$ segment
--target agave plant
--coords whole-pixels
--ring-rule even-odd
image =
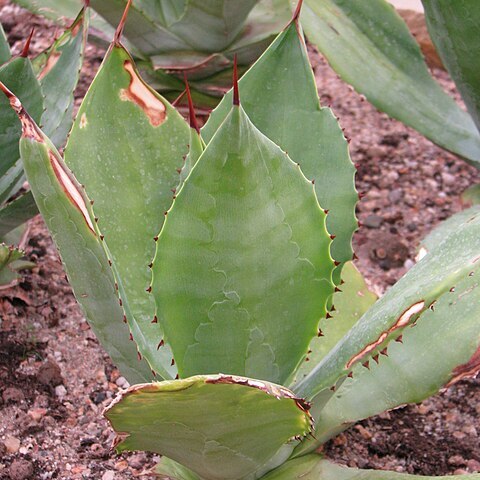
[[[20,54],[13,58],[3,29],[0,24],[0,80],[19,97],[31,114],[33,119],[41,124],[44,130],[58,147],[63,146],[72,124],[73,96],[82,63],[88,25],[85,16],[85,10],[82,10],[73,23],[51,46],[32,61],[28,57],[30,41],[33,31]],[[19,151],[19,142],[21,134],[21,124],[14,112],[10,109],[6,98],[2,96],[0,103],[2,114],[0,118],[0,253],[0,285],[8,286],[18,278],[18,270],[34,266],[31,262],[21,260],[23,253],[22,249],[26,241],[28,231],[25,222],[37,214],[38,210],[31,192],[24,189],[25,177]]]
[[[196,125],[192,103],[189,126],[174,108],[143,81],[121,40],[126,13],[78,113],[63,158],[11,91],[0,84],[22,124],[21,154],[35,199],[58,247],[71,284],[93,330],[132,386],[121,394],[105,412],[117,434],[117,450],[149,450],[164,455],[156,472],[176,480],[333,479],[367,478],[390,479],[409,477],[398,473],[362,471],[337,466],[314,453],[317,447],[356,421],[409,402],[417,402],[466,377],[474,376],[480,368],[479,276],[480,258],[480,214],[473,212],[428,249],[428,253],[377,302],[352,264],[351,238],[357,226],[354,211],[358,197],[346,140],[331,110],[320,106],[299,20],[300,4],[289,24],[221,102],[201,132]]]

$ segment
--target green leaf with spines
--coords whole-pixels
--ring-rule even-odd
[[[79,14],[73,23],[53,44],[45,54],[45,66],[39,73],[40,82],[45,101],[45,109],[41,119],[42,129],[57,147],[61,147],[65,142],[73,122],[74,91],[77,85],[82,64],[85,44],[88,32],[88,22],[86,6]]]
[[[0,67],[0,81],[4,83],[9,89],[15,93],[35,121],[39,122],[44,108],[43,97],[40,85],[34,73],[30,60],[26,58],[18,56],[13,58]],[[0,94],[0,148],[1,152],[0,167],[0,178],[9,171],[19,159],[19,148],[18,144],[21,136],[21,125],[15,113],[10,107],[8,100],[5,95]]]
[[[0,65],[1,65],[7,62],[11,58],[11,54],[9,45],[2,25],[0,22]]]
[[[260,58],[240,80],[239,86],[242,105],[256,127],[286,152],[293,161],[298,163],[305,176],[315,182],[315,191],[321,206],[330,212],[327,218],[327,229],[334,238],[331,249],[332,258],[342,263],[334,272],[334,281],[338,284],[343,263],[352,259],[351,238],[356,229],[355,206],[359,198],[354,185],[355,169],[349,157],[347,142],[331,110],[320,107],[317,91],[302,34],[296,22],[292,22],[277,38]],[[232,97],[231,91],[213,112],[201,134],[208,143],[228,113]]]
[[[314,437],[309,438],[296,449],[296,456],[311,451],[357,421],[373,416],[408,403],[417,403],[437,393],[443,387],[462,378],[475,375],[480,369],[480,324],[478,320],[478,306],[480,302],[479,272],[478,267],[473,275],[468,275],[458,281],[453,289],[444,293],[436,300],[432,309],[428,309],[416,320],[414,327],[406,328],[402,335],[402,342],[393,342],[388,345],[388,356],[380,355],[368,364],[368,369],[359,364],[353,367],[353,377],[345,380],[329,402],[321,409],[312,408],[316,426]]]
[[[319,320],[325,313],[325,305],[333,290],[331,275],[334,265],[329,253],[330,239],[325,227],[325,214],[318,205],[312,185],[284,152],[254,127],[241,107],[234,106],[191,172],[168,214],[159,238],[153,268],[153,291],[157,305],[157,316],[163,327],[166,341],[170,344],[181,376],[205,373],[225,372],[282,383],[296,368],[316,333]]]
[[[92,329],[123,375],[132,383],[151,380],[152,375],[147,363],[136,360],[137,352],[134,343],[129,340],[129,331],[123,320],[123,311],[120,307],[107,257],[100,241],[98,232],[95,228],[89,201],[82,189],[64,163],[55,147],[41,131],[16,98],[9,93],[11,103],[23,123],[23,134],[20,141],[20,151],[26,174],[37,205],[58,248],[77,300],[82,307]]]
[[[330,318],[323,318],[319,324],[319,333],[312,341],[307,355],[308,361],[305,361],[295,373],[295,381],[288,386],[293,389],[293,385],[308,374],[334,347],[361,317],[377,300],[377,296],[369,290],[367,285],[362,275],[352,262],[347,262],[342,270],[342,281],[341,291],[335,292],[332,299],[332,303],[335,309],[330,312]]]
[[[478,215],[461,225],[438,246],[431,254],[427,255],[413,267],[371,307],[336,346],[311,372],[308,376],[297,384],[294,390],[298,395],[311,399],[325,392],[339,381],[342,381],[351,370],[354,364],[368,361],[382,350],[393,340],[399,337],[406,328],[417,320],[419,316],[444,294],[454,287],[472,272],[476,272],[480,266],[480,215]]]
[[[145,450],[160,453],[187,467],[201,477],[213,480],[236,480],[253,474],[264,466],[284,445],[295,437],[305,435],[310,431],[311,421],[305,404],[284,387],[254,379],[224,375],[203,375],[185,379],[134,386],[121,394],[106,411],[105,415],[118,433],[117,450]]]
[[[423,476],[380,470],[364,470],[342,466],[336,464],[316,454],[311,454],[306,456],[291,460],[282,466],[263,477],[262,480],[480,480],[480,474],[453,475],[445,476]]]
[[[121,45],[112,45],[80,108],[65,151],[65,160],[94,202],[94,211],[111,262],[132,333],[140,352],[162,378],[173,378],[177,370],[170,365],[171,357],[168,347],[156,350],[163,334],[159,323],[153,323],[155,311],[154,298],[148,293],[151,277],[150,265],[155,253],[155,238],[162,227],[164,215],[172,203],[172,190],[177,186],[179,178],[177,170],[182,164],[189,140],[189,127],[183,119],[169,103],[146,85],[138,75],[131,57]]]
[[[471,116],[480,131],[480,57],[478,53],[480,49],[480,3],[475,0],[457,0],[453,2],[449,0],[422,0],[425,12],[425,17],[430,35],[442,60],[460,93]]]
[[[418,45],[401,18],[386,0],[353,1],[349,0],[305,0],[302,10],[301,20],[307,36],[326,58],[334,70],[378,109],[414,128],[423,135],[440,146],[464,158],[480,169],[480,136],[471,117],[456,104],[431,77]]]

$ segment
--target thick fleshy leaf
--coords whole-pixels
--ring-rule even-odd
[[[140,0],[131,6],[129,14],[125,27],[125,37],[145,55],[156,55],[174,50],[178,52],[193,50],[204,52],[217,52],[221,51],[231,44],[242,28],[247,16],[257,0],[245,0],[241,2],[234,0],[185,0],[181,8],[173,12],[168,7],[172,4]],[[92,0],[91,5],[98,12],[114,26],[119,22],[126,4],[125,0]]]
[[[335,237],[330,250],[334,260],[344,263],[352,258],[351,238],[356,228],[355,207],[358,197],[354,184],[355,169],[349,157],[347,141],[330,109],[320,107],[315,83],[302,35],[297,24],[293,22],[277,38],[264,54],[240,80],[239,87],[243,107],[257,128],[286,152],[293,161],[298,163],[306,178],[315,180],[315,189],[320,205],[332,213],[327,217],[327,230]],[[232,96],[230,92],[214,111],[202,131],[202,135],[208,143],[229,111]],[[335,270],[334,281],[339,284],[341,265]]]
[[[14,0],[14,2],[36,14],[45,16],[45,17],[58,23],[65,22],[66,19],[74,19],[84,4],[83,0]]]
[[[162,454],[185,466],[203,478],[214,480],[237,480],[257,471],[287,443],[295,437],[306,435],[311,427],[308,405],[298,399],[287,389],[277,385],[248,378],[223,375],[190,377],[186,379],[133,386],[121,394],[106,411],[105,415],[118,433],[117,450],[145,450]]]
[[[480,184],[477,184],[472,186],[468,188],[462,193],[461,197],[462,203],[466,204],[467,205],[475,205],[480,204]]]
[[[20,143],[21,156],[31,189],[39,209],[59,250],[72,287],[78,301],[83,308],[87,319],[101,343],[125,376],[131,382],[148,381],[153,377],[146,363],[137,360],[137,353],[134,343],[129,340],[129,331],[123,320],[124,313],[119,304],[113,278],[104,249],[101,244],[98,233],[95,228],[88,199],[52,144],[22,107],[18,99],[6,90],[12,106],[22,121],[23,133]]]
[[[0,289],[7,287],[13,286],[20,277],[13,266],[16,261],[19,261],[20,258],[24,256],[24,252],[20,249],[14,246],[2,243],[0,245]]]
[[[19,157],[15,163],[0,177],[0,204],[2,204],[15,194],[22,188],[25,181],[25,177],[23,169],[23,165]]]
[[[18,197],[7,204],[0,207],[0,236],[2,237],[7,233],[21,225],[23,223],[32,218],[39,212],[32,194],[29,191],[22,194]]]
[[[11,54],[9,45],[2,25],[0,24],[0,65],[7,62],[11,58]]]
[[[79,78],[79,74],[83,60],[83,54],[88,28],[88,20],[85,16],[87,9],[83,9],[69,29],[55,41],[51,48],[46,52],[45,65],[39,74],[40,82],[45,99],[45,110],[41,119],[43,130],[57,147],[63,146],[73,122],[72,116],[74,99],[73,94]]]
[[[479,274],[480,262],[480,213],[456,228],[434,251],[427,255],[377,301],[336,346],[312,371],[312,372],[294,388],[299,395],[310,399],[333,386],[348,374],[356,363],[362,363],[366,365],[389,345],[392,340],[399,338],[408,327],[416,322],[420,315],[437,302],[444,294],[454,289],[470,275]]]
[[[443,387],[466,377],[475,376],[480,369],[480,323],[478,319],[480,300],[480,291],[477,271],[474,275],[465,277],[456,284],[454,289],[441,295],[434,305],[434,310],[429,309],[418,318],[413,328],[407,328],[402,334],[402,343],[396,342],[388,346],[388,356],[381,355],[366,368],[359,363],[352,369],[353,377],[345,380],[332,398],[323,409],[312,409],[316,423],[315,438],[310,438],[297,448],[297,455],[306,451],[311,451],[355,422],[407,403],[420,402],[436,393]]]
[[[480,205],[474,205],[473,207],[457,213],[441,223],[421,241],[418,251],[417,258],[420,259],[435,248],[461,225],[469,221],[477,215],[480,211]]]
[[[146,85],[138,75],[131,58],[122,46],[112,46],[93,82],[80,108],[65,151],[65,160],[94,202],[94,212],[114,269],[122,300],[133,335],[140,351],[154,370],[164,378],[175,377],[176,371],[170,365],[172,357],[167,348],[158,351],[157,346],[163,335],[160,325],[152,322],[155,312],[154,300],[148,291],[151,279],[150,265],[155,253],[154,238],[160,230],[164,219],[163,213],[171,206],[173,191],[179,180],[177,168],[181,167],[189,140],[189,126],[169,103]]]
[[[310,345],[310,352],[307,356],[308,360],[303,363],[295,375],[295,381],[290,387],[306,376],[333,348],[350,329],[375,302],[377,300],[377,296],[369,290],[362,275],[357,269],[352,262],[347,262],[342,271],[342,279],[344,282],[341,287],[341,291],[334,293],[332,302],[334,306],[334,310],[330,312],[330,317],[321,320],[319,326],[319,334],[312,341]]]
[[[12,0],[12,2],[17,4],[35,14],[43,16],[64,27],[68,26],[77,16],[79,11],[84,7],[85,0]],[[97,40],[101,39],[103,43],[110,41],[113,36],[114,28],[105,21],[100,15],[93,13],[90,23],[92,30],[89,35]]]
[[[480,3],[475,0],[458,0],[454,2],[447,0],[421,0],[424,6],[426,19],[429,31],[436,48],[455,83],[473,119],[480,131],[480,57],[478,53],[480,46]]]
[[[39,121],[44,108],[42,92],[38,81],[34,74],[30,60],[22,57],[16,57],[0,67],[0,81],[4,83],[23,103],[35,121]],[[0,177],[4,175],[8,170],[12,168],[19,158],[19,149],[18,145],[21,134],[21,125],[15,113],[10,107],[9,102],[5,95],[0,94]]]
[[[171,32],[163,25],[150,18],[133,3],[130,8],[124,30],[124,36],[132,44],[144,55],[149,56],[158,53],[159,46],[167,50],[190,50],[191,48],[184,40],[178,37]],[[126,4],[126,0],[91,0],[89,5],[112,25],[118,25],[123,14]]]
[[[391,5],[384,0],[355,1],[347,0],[305,0],[301,16],[302,24],[309,39],[327,59],[334,70],[378,109],[414,128],[438,145],[459,155],[480,168],[480,137],[470,116],[459,108],[452,98],[448,96],[432,78],[424,61],[419,47],[409,32],[408,28]]]
[[[316,333],[319,320],[325,313],[325,304],[333,289],[331,278],[333,263],[329,254],[330,239],[325,227],[325,215],[318,205],[312,185],[285,153],[254,127],[241,107],[234,107],[196,164],[170,210],[159,238],[153,268],[153,290],[157,304],[157,315],[164,328],[166,341],[170,343],[181,377],[201,373],[225,372],[282,383],[296,368]]]
[[[420,476],[387,471],[363,470],[341,466],[324,459],[320,455],[312,454],[289,461],[281,467],[264,476],[261,480],[437,480],[441,479],[446,480],[476,480],[480,479],[480,474],[474,474],[443,476]]]
[[[161,479],[170,480],[202,480],[197,475],[190,470],[176,462],[166,457],[162,457],[159,463],[155,467],[155,472]]]

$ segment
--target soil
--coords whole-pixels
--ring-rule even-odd
[[[26,272],[18,285],[1,293],[0,305],[0,479],[111,479],[155,478],[147,473],[158,459],[154,455],[139,453],[117,455],[110,448],[114,434],[100,413],[126,382],[102,350],[79,310],[66,279],[57,253],[41,219],[32,220],[27,257],[38,265],[32,272]],[[359,259],[357,264],[375,291],[381,294],[412,266],[418,242],[438,223],[464,207],[459,199],[462,191],[480,180],[479,172],[461,160],[437,147],[411,129],[379,112],[340,80],[314,49],[310,51],[322,103],[332,106],[351,142],[351,157],[358,166],[357,189],[366,194],[358,207],[358,216],[363,225],[355,238],[355,249]],[[480,380],[467,380],[420,404],[388,412],[358,424],[325,445],[322,449],[328,457],[345,465],[430,475],[480,471]],[[55,27],[4,0],[0,0],[0,18],[15,52],[19,52],[32,27],[36,26],[31,50],[36,53],[46,47],[55,33]],[[89,45],[77,98],[77,105],[100,63],[103,52]],[[458,100],[454,85],[443,70],[434,70],[433,74],[443,87]]]

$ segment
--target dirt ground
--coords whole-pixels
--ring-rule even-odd
[[[113,433],[100,413],[126,381],[103,352],[80,312],[65,277],[56,251],[41,219],[35,218],[26,255],[38,265],[32,272],[28,272],[17,287],[0,293],[0,479],[111,479],[154,478],[146,472],[155,464],[155,456],[142,453],[117,455],[110,449]],[[358,265],[376,292],[381,294],[412,265],[419,240],[442,220],[463,208],[458,196],[469,186],[480,180],[478,171],[432,144],[414,131],[380,113],[342,82],[319,55],[312,50],[311,55],[322,103],[332,106],[351,141],[351,156],[358,166],[357,189],[366,194],[358,207],[358,216],[363,225],[355,238],[355,249],[359,258]],[[386,413],[360,423],[324,446],[324,452],[330,458],[347,465],[432,475],[480,471],[480,380],[467,380],[422,403]],[[56,33],[54,27],[4,0],[0,0],[0,19],[17,53],[33,25],[37,28],[31,46],[37,52],[48,45],[47,36]],[[82,96],[100,62],[101,52],[89,46],[78,97]],[[444,71],[434,70],[434,75],[446,90],[458,98],[453,85]]]

